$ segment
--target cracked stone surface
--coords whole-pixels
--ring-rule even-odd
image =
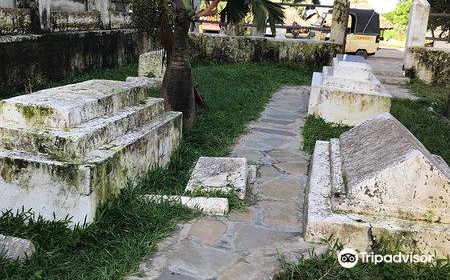
[[[249,132],[241,137],[232,151],[232,157],[245,157],[251,163],[258,166],[256,182],[250,186],[250,192],[257,197],[256,203],[247,207],[245,211],[233,211],[226,217],[203,217],[185,224],[181,224],[171,237],[167,238],[158,244],[158,252],[140,264],[139,271],[126,279],[133,280],[141,279],[176,280],[198,280],[217,279],[221,280],[242,279],[250,280],[271,279],[281,269],[278,259],[280,253],[288,260],[293,261],[301,255],[308,256],[308,250],[314,247],[316,252],[320,253],[326,251],[326,246],[315,245],[305,242],[302,237],[303,203],[309,160],[309,155],[301,151],[301,132],[307,112],[309,93],[309,87],[286,87],[275,93],[258,120],[248,124]]]

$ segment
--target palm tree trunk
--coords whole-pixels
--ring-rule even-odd
[[[166,110],[179,111],[183,113],[183,125],[186,127],[192,127],[195,121],[195,101],[194,96],[191,65],[189,59],[188,33],[190,24],[190,18],[185,9],[177,9],[174,21],[173,48],[164,77],[160,95],[165,101],[165,106]]]

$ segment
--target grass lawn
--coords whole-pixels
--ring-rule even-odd
[[[424,98],[416,101],[394,98],[392,101],[391,114],[396,118],[410,131],[418,138],[431,153],[439,155],[450,165],[450,120],[443,117],[446,99],[450,88],[443,85],[426,85],[415,79],[411,85],[411,91]],[[309,116],[306,121],[303,133],[304,138],[303,149],[309,153],[313,152],[316,140],[322,140],[326,141],[332,138],[337,138],[341,134],[351,128],[349,127],[326,123],[323,119]]]
[[[356,266],[350,269],[344,268],[338,263],[338,252],[343,249],[341,244],[331,244],[331,250],[321,256],[317,256],[313,251],[308,258],[302,258],[296,263],[291,263],[281,260],[282,272],[274,280],[371,280],[448,280],[450,275],[450,262],[446,260],[439,260],[435,262],[423,264],[424,263],[381,263],[377,265],[359,262]],[[388,254],[398,254],[398,252],[380,251],[376,253],[383,255]]]
[[[199,156],[226,156],[239,135],[245,131],[245,124],[250,121],[256,119],[273,93],[285,84],[309,84],[311,79],[311,71],[290,66],[269,64],[246,65],[242,64],[226,65],[211,65],[195,65],[194,70],[195,82],[209,107],[208,111],[198,110],[196,127],[183,131],[183,139],[179,149],[166,169],[151,170],[138,186],[127,186],[117,198],[110,201],[101,208],[94,223],[84,228],[68,229],[65,222],[31,221],[29,212],[16,215],[7,213],[0,218],[0,233],[20,237],[31,239],[36,246],[37,253],[24,263],[12,262],[0,258],[0,279],[121,279],[135,269],[140,261],[147,255],[154,251],[156,242],[166,236],[173,230],[177,222],[193,218],[199,214],[186,208],[165,203],[157,204],[139,199],[142,194],[158,191],[169,193],[182,193],[191,169]],[[59,83],[54,83],[48,86],[53,86],[90,79],[101,78],[124,80],[128,76],[136,76],[136,64],[120,68],[81,75],[75,75]]]

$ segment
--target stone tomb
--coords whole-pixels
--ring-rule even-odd
[[[207,191],[219,190],[225,192],[233,190],[239,198],[244,199],[245,197],[249,174],[250,170],[247,165],[247,160],[243,158],[206,157],[200,157],[196,164],[186,188],[186,191],[202,190]]]
[[[362,57],[350,55],[339,55],[333,59],[332,67],[323,67],[323,73],[314,72],[313,77],[308,112],[308,114],[316,115],[323,118],[328,122],[336,123],[353,126],[361,123],[366,120],[379,114],[389,112],[391,104],[391,96],[385,92],[380,83],[373,74],[369,65],[365,63]]]
[[[92,222],[97,208],[107,198],[118,193],[130,178],[134,180],[138,178],[154,165],[164,166],[168,162],[171,154],[178,146],[182,124],[181,113],[164,111],[163,99],[147,98],[147,88],[132,83],[102,80],[92,80],[84,82],[45,90],[1,101],[0,106],[0,198],[0,211],[30,209],[47,219],[53,219],[53,212],[57,220],[72,216],[72,223]]]
[[[305,212],[305,241],[320,242],[320,238],[327,238],[331,236],[350,247],[364,251],[370,251],[371,246],[379,242],[386,244],[402,239],[406,247],[412,251],[435,254],[442,257],[450,252],[450,170],[447,164],[439,157],[430,153],[402,124],[389,114],[382,114],[342,134],[339,139],[333,139],[328,142],[317,141],[311,164],[310,175],[307,191],[307,205]]]

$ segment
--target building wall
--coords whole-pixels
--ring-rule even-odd
[[[190,51],[192,61],[242,62],[281,62],[298,64],[317,69],[330,64],[333,57],[341,51],[341,44],[324,41],[289,39],[268,38],[258,37],[232,36],[190,33]]]
[[[408,49],[408,53],[410,57],[412,66],[409,70],[414,72],[413,74],[426,83],[448,84],[450,79],[450,49],[441,49],[425,47],[412,47]]]
[[[55,81],[63,79],[73,72],[83,72],[97,69],[117,67],[126,64],[136,62],[140,54],[148,50],[149,46],[143,35],[132,29],[123,29],[121,30],[105,30],[74,32],[64,32],[39,35],[0,36],[0,99],[8,97],[16,93],[21,93],[32,90],[50,81]]]

